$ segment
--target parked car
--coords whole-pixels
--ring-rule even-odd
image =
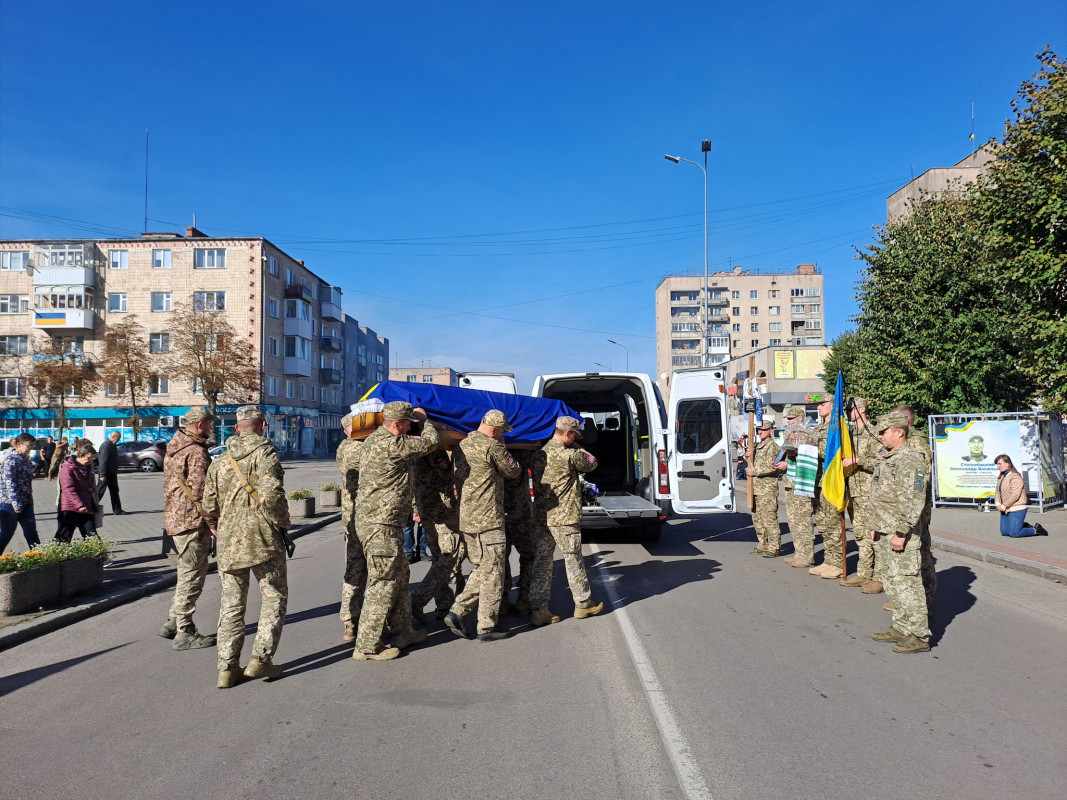
[[[118,463],[119,467],[132,467],[147,473],[162,470],[166,449],[166,442],[151,442],[143,440],[137,440],[117,443]]]
[[[225,445],[220,445],[210,448],[208,452],[211,459],[213,460],[225,453],[227,449]]]

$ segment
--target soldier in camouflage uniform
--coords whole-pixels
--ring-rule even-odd
[[[875,641],[894,642],[893,651],[901,653],[928,652],[930,634],[926,596],[921,577],[921,549],[920,521],[928,501],[927,494],[928,476],[925,461],[919,452],[908,444],[908,422],[905,414],[895,412],[879,417],[876,425],[879,438],[887,452],[877,465],[871,484],[869,513],[870,531],[883,564],[883,580],[886,593],[894,607],[892,627],[871,636]]]
[[[410,403],[396,401],[385,404],[383,411],[384,423],[365,439],[360,456],[358,493],[354,509],[357,534],[367,559],[368,583],[358,623],[353,659],[385,661],[396,658],[402,648],[425,640],[427,632],[412,630],[409,566],[404,556],[402,529],[411,511],[413,499],[411,462],[435,450],[440,442],[437,431],[422,409],[413,409]],[[426,421],[421,437],[409,436],[412,421]],[[383,638],[388,621],[393,647],[384,647]]]
[[[276,678],[282,676],[282,668],[272,663],[284,622],[288,593],[284,532],[291,526],[284,486],[283,468],[274,447],[264,435],[266,427],[264,410],[259,406],[243,406],[237,409],[237,434],[227,441],[227,452],[214,460],[208,470],[202,502],[204,513],[212,520],[217,531],[217,561],[222,587],[218,640],[218,688],[230,688],[242,678],[239,663],[245,635],[245,612],[251,573],[258,583],[263,598],[251,660],[243,673],[244,677]]]
[[[931,482],[933,457],[927,437],[914,426],[915,414],[910,405],[904,404],[894,407],[893,411],[905,414],[909,421],[908,442],[924,457],[927,468],[927,503],[921,521],[921,572],[927,599],[928,607],[932,607],[933,600],[936,594],[937,581],[935,560],[932,553],[932,542],[930,530],[930,524],[932,516],[932,487]]]
[[[757,538],[757,545],[750,553],[769,558],[777,557],[780,549],[781,533],[778,518],[778,476],[787,466],[784,462],[774,463],[779,449],[773,438],[773,422],[766,417],[757,428],[758,441],[755,447],[752,466],[746,469],[746,474],[753,479],[753,491],[755,507],[752,513],[752,520]]]
[[[831,415],[833,410],[833,399],[828,399],[818,404],[818,410],[821,420],[815,431],[819,452],[819,474],[816,484],[816,511],[815,520],[823,540],[823,564],[809,569],[809,573],[827,579],[840,578],[843,574],[843,555],[841,547],[841,512],[827,500],[823,491],[822,484]]]
[[[198,634],[192,617],[207,576],[209,556],[212,548],[214,533],[201,504],[207,472],[211,462],[207,442],[215,419],[205,407],[192,407],[185,415],[185,428],[176,432],[167,446],[163,469],[164,516],[165,535],[170,537],[177,560],[177,581],[168,619],[159,632],[160,636],[173,640],[172,647],[178,651],[216,646],[216,636]]]
[[[846,471],[851,467],[855,468],[847,478],[847,482],[854,539],[858,545],[857,573],[852,578],[842,578],[841,585],[866,588],[869,594],[876,587],[866,585],[874,582],[875,557],[873,541],[869,537],[868,511],[871,479],[880,459],[878,454],[881,446],[867,418],[867,404],[864,398],[854,397],[850,417],[853,424],[852,441],[853,458],[842,460]]]
[[[578,474],[593,471],[597,466],[597,460],[591,453],[573,445],[581,436],[581,420],[570,416],[558,418],[553,436],[542,449],[532,453],[531,464],[535,495],[533,523],[534,531],[535,559],[530,588],[531,624],[537,626],[558,622],[560,618],[549,610],[554,550],[558,546],[562,552],[568,581],[575,604],[575,617],[580,619],[600,614],[604,603],[593,604],[581,549],[581,501]]]
[[[463,591],[456,599],[444,621],[452,632],[464,638],[471,638],[464,625],[464,616],[478,606],[477,637],[478,641],[491,641],[504,638],[507,634],[496,626],[503,591],[505,546],[504,481],[521,473],[519,466],[503,444],[503,434],[512,430],[503,412],[493,409],[486,413],[478,428],[461,441],[455,455],[455,481],[460,500],[459,509],[459,524],[467,549],[468,558],[474,566]]]
[[[795,495],[795,480],[786,475],[784,482],[786,494],[786,508],[794,549],[794,556],[784,561],[794,568],[807,568],[813,565],[814,532],[813,523],[815,504],[814,498]],[[787,422],[786,437],[793,435],[798,441],[792,444],[798,444],[802,434],[805,415],[805,408],[800,405],[791,405],[784,410]],[[796,463],[797,451],[791,447],[787,452],[787,462]]]
[[[421,582],[411,592],[412,611],[415,618],[425,623],[423,608],[432,597],[442,618],[447,613],[455,598],[449,584],[465,552],[459,530],[459,507],[453,470],[453,462],[446,450],[440,449],[414,460],[414,490],[418,519],[424,528],[428,547],[433,557],[432,564]]]
[[[362,546],[356,533],[354,514],[354,505],[359,483],[359,459],[363,441],[350,438],[352,430],[352,414],[346,414],[340,421],[346,437],[339,444],[335,455],[341,478],[342,529],[345,540],[345,567],[342,587],[340,617],[344,627],[343,642],[355,641],[355,630],[361,611],[367,583],[367,565]]]
[[[533,537],[533,504],[530,495],[528,471],[530,459],[530,452],[516,449],[513,454],[520,468],[518,477],[505,481],[505,500],[506,532],[509,545],[514,547],[518,553],[519,567],[518,590],[518,598],[514,606],[515,611],[525,613],[531,611],[530,596],[530,588],[534,561],[536,556]],[[511,586],[505,582],[504,593],[507,598]]]

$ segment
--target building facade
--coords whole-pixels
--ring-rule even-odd
[[[444,367],[418,366],[420,367],[392,367],[389,371],[389,379],[394,381],[428,383],[450,386],[458,386],[458,374],[452,368]]]
[[[987,169],[994,156],[992,150],[983,146],[952,167],[946,168],[933,168],[922,173],[887,198],[887,216],[890,223],[897,221],[909,215],[912,204],[953,188],[962,188],[975,182]]]
[[[192,304],[205,312],[223,314],[238,336],[250,344],[262,368],[260,387],[249,400],[266,406],[270,436],[281,453],[308,455],[327,452],[340,419],[355,398],[345,392],[346,344],[341,289],[328,284],[304,265],[262,237],[211,237],[192,227],[183,236],[175,233],[146,234],[136,239],[82,239],[1,241],[0,247],[0,410],[5,433],[20,427],[44,435],[58,434],[54,398],[32,398],[24,376],[55,339],[90,363],[103,359],[103,327],[134,315],[148,336],[150,357],[162,364],[170,350],[170,335],[177,306]],[[119,430],[125,439],[132,436],[131,421],[121,399],[104,389],[90,397],[67,397],[69,433],[100,443],[111,430]],[[169,438],[189,407],[206,402],[195,386],[167,377],[162,375],[151,383],[149,401],[142,412],[142,438]],[[238,398],[220,398],[221,437],[232,431]],[[388,340],[375,338],[387,350]]]
[[[729,271],[712,273],[708,278],[706,310],[703,274],[667,276],[658,286],[655,292],[657,369],[661,391],[666,389],[670,375],[674,370],[724,363],[764,348],[824,345],[823,276],[814,265],[800,265],[793,271],[748,270],[738,266]],[[708,317],[706,334],[704,319],[705,309]]]

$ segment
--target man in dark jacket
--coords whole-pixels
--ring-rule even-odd
[[[97,499],[101,501],[106,490],[110,490],[113,513],[117,515],[124,514],[120,501],[118,481],[118,456],[116,444],[121,436],[118,431],[112,431],[102,445],[98,453],[98,472]]]

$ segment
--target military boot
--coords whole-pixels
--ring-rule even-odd
[[[344,633],[342,638],[344,642],[354,642],[356,638],[356,626],[351,622],[346,622],[344,625]]]
[[[421,623],[426,624],[427,620],[423,606],[423,604],[418,603],[414,593],[411,593],[411,599],[412,617]]]
[[[861,591],[866,594],[875,594],[882,593],[884,588],[882,583],[875,579],[870,579],[861,586]]]
[[[467,639],[474,639],[473,635],[469,633],[465,626],[463,617],[458,615],[453,612],[449,611],[444,618],[444,623],[453,634],[459,637]]]
[[[890,602],[887,602],[883,604],[883,609],[887,611],[893,611],[895,608],[894,604]]]
[[[398,657],[401,653],[400,649],[393,647],[389,647],[370,653],[365,653],[358,650],[353,651],[352,659],[360,661],[370,660],[377,661],[383,661],[392,660]]]
[[[780,552],[779,550],[773,551],[766,550],[762,552],[761,551],[760,555],[765,558],[777,558]]]
[[[243,672],[239,666],[235,666],[230,668],[219,671],[218,675],[217,688],[224,689],[231,688],[241,682],[244,676]]]
[[[501,616],[507,616],[515,613],[515,606],[511,603],[509,597],[503,597],[499,606],[498,615]]]
[[[575,608],[574,616],[578,619],[582,619],[594,616],[600,613],[603,609],[603,602],[597,603],[599,604],[588,606]]]
[[[401,650],[411,645],[421,643],[425,641],[428,635],[425,630],[420,630],[410,629],[407,632],[393,637],[391,643],[393,647]]]
[[[528,599],[520,596],[514,606],[515,612],[521,614],[530,613],[532,609]]]
[[[842,578],[840,581],[840,585],[852,588],[861,587],[870,582],[870,578],[864,577],[857,574],[849,578]]]
[[[812,567],[808,570],[809,574],[816,576],[821,576],[824,570],[828,566],[825,564],[820,564]]]
[[[477,641],[482,642],[489,642],[499,640],[507,637],[507,632],[497,627],[487,632],[481,632],[477,634]]]
[[[249,663],[243,673],[245,677],[252,679],[258,678],[269,679],[274,679],[282,677],[284,671],[281,667],[270,662],[253,659]]]
[[[902,633],[894,627],[870,635],[873,640],[881,642],[903,642],[907,640],[908,636]]]
[[[811,561],[806,561],[802,560],[795,556],[790,562],[790,566],[794,568],[803,569],[809,568],[813,565]]]
[[[172,649],[179,651],[194,649],[208,648],[216,646],[216,636],[212,635],[202,635],[194,629],[192,632],[182,631],[178,631],[172,643]]]
[[[756,547],[749,551],[750,556],[752,554],[760,555],[764,552],[762,548],[758,545]]]
[[[169,618],[162,626],[158,633],[159,636],[166,639],[174,639],[177,633],[177,627],[175,618]]]
[[[540,626],[557,623],[560,621],[560,617],[548,610],[532,611],[530,622],[532,626]]]
[[[907,654],[911,653],[926,652],[930,651],[931,647],[928,641],[914,635],[910,635],[896,644],[892,648],[894,652]]]

